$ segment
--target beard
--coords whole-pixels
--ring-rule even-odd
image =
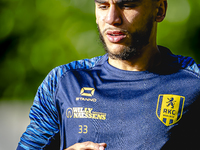
[[[149,17],[145,26],[143,27],[144,29],[140,31],[137,30],[133,33],[131,33],[126,30],[121,30],[129,35],[130,35],[131,43],[132,44],[126,45],[125,44],[123,50],[118,53],[112,53],[107,46],[102,34],[100,30],[99,25],[97,25],[97,26],[99,33],[99,37],[101,42],[103,46],[105,51],[108,53],[109,57],[113,59],[124,60],[130,60],[134,58],[134,57],[138,57],[141,53],[141,49],[145,46],[149,44],[149,41],[153,26],[153,17]]]

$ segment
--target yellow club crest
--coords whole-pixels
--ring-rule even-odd
[[[157,116],[161,122],[168,126],[172,125],[176,123],[181,119],[184,106],[185,98],[185,97],[177,95],[166,94],[162,94],[160,95],[159,95],[157,104],[156,113]]]

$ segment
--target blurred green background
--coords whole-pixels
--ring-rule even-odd
[[[105,54],[99,41],[95,20],[94,7],[94,0],[0,0],[0,75],[0,100],[28,100],[33,99],[38,87],[50,70],[59,65],[65,64],[75,60],[92,57]],[[168,0],[168,10],[166,19],[158,25],[158,44],[165,46],[171,49],[173,53],[193,57],[197,63],[200,63],[200,53],[199,49],[200,31],[200,0]]]

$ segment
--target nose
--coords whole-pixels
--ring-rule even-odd
[[[118,6],[112,5],[111,5],[108,12],[106,17],[105,22],[111,25],[118,26],[122,24],[122,20],[120,10],[116,7]]]

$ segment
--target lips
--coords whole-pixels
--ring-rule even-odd
[[[107,31],[106,34],[107,37],[110,42],[114,43],[118,43],[122,42],[122,40],[126,38],[126,34],[124,32],[118,31]]]

